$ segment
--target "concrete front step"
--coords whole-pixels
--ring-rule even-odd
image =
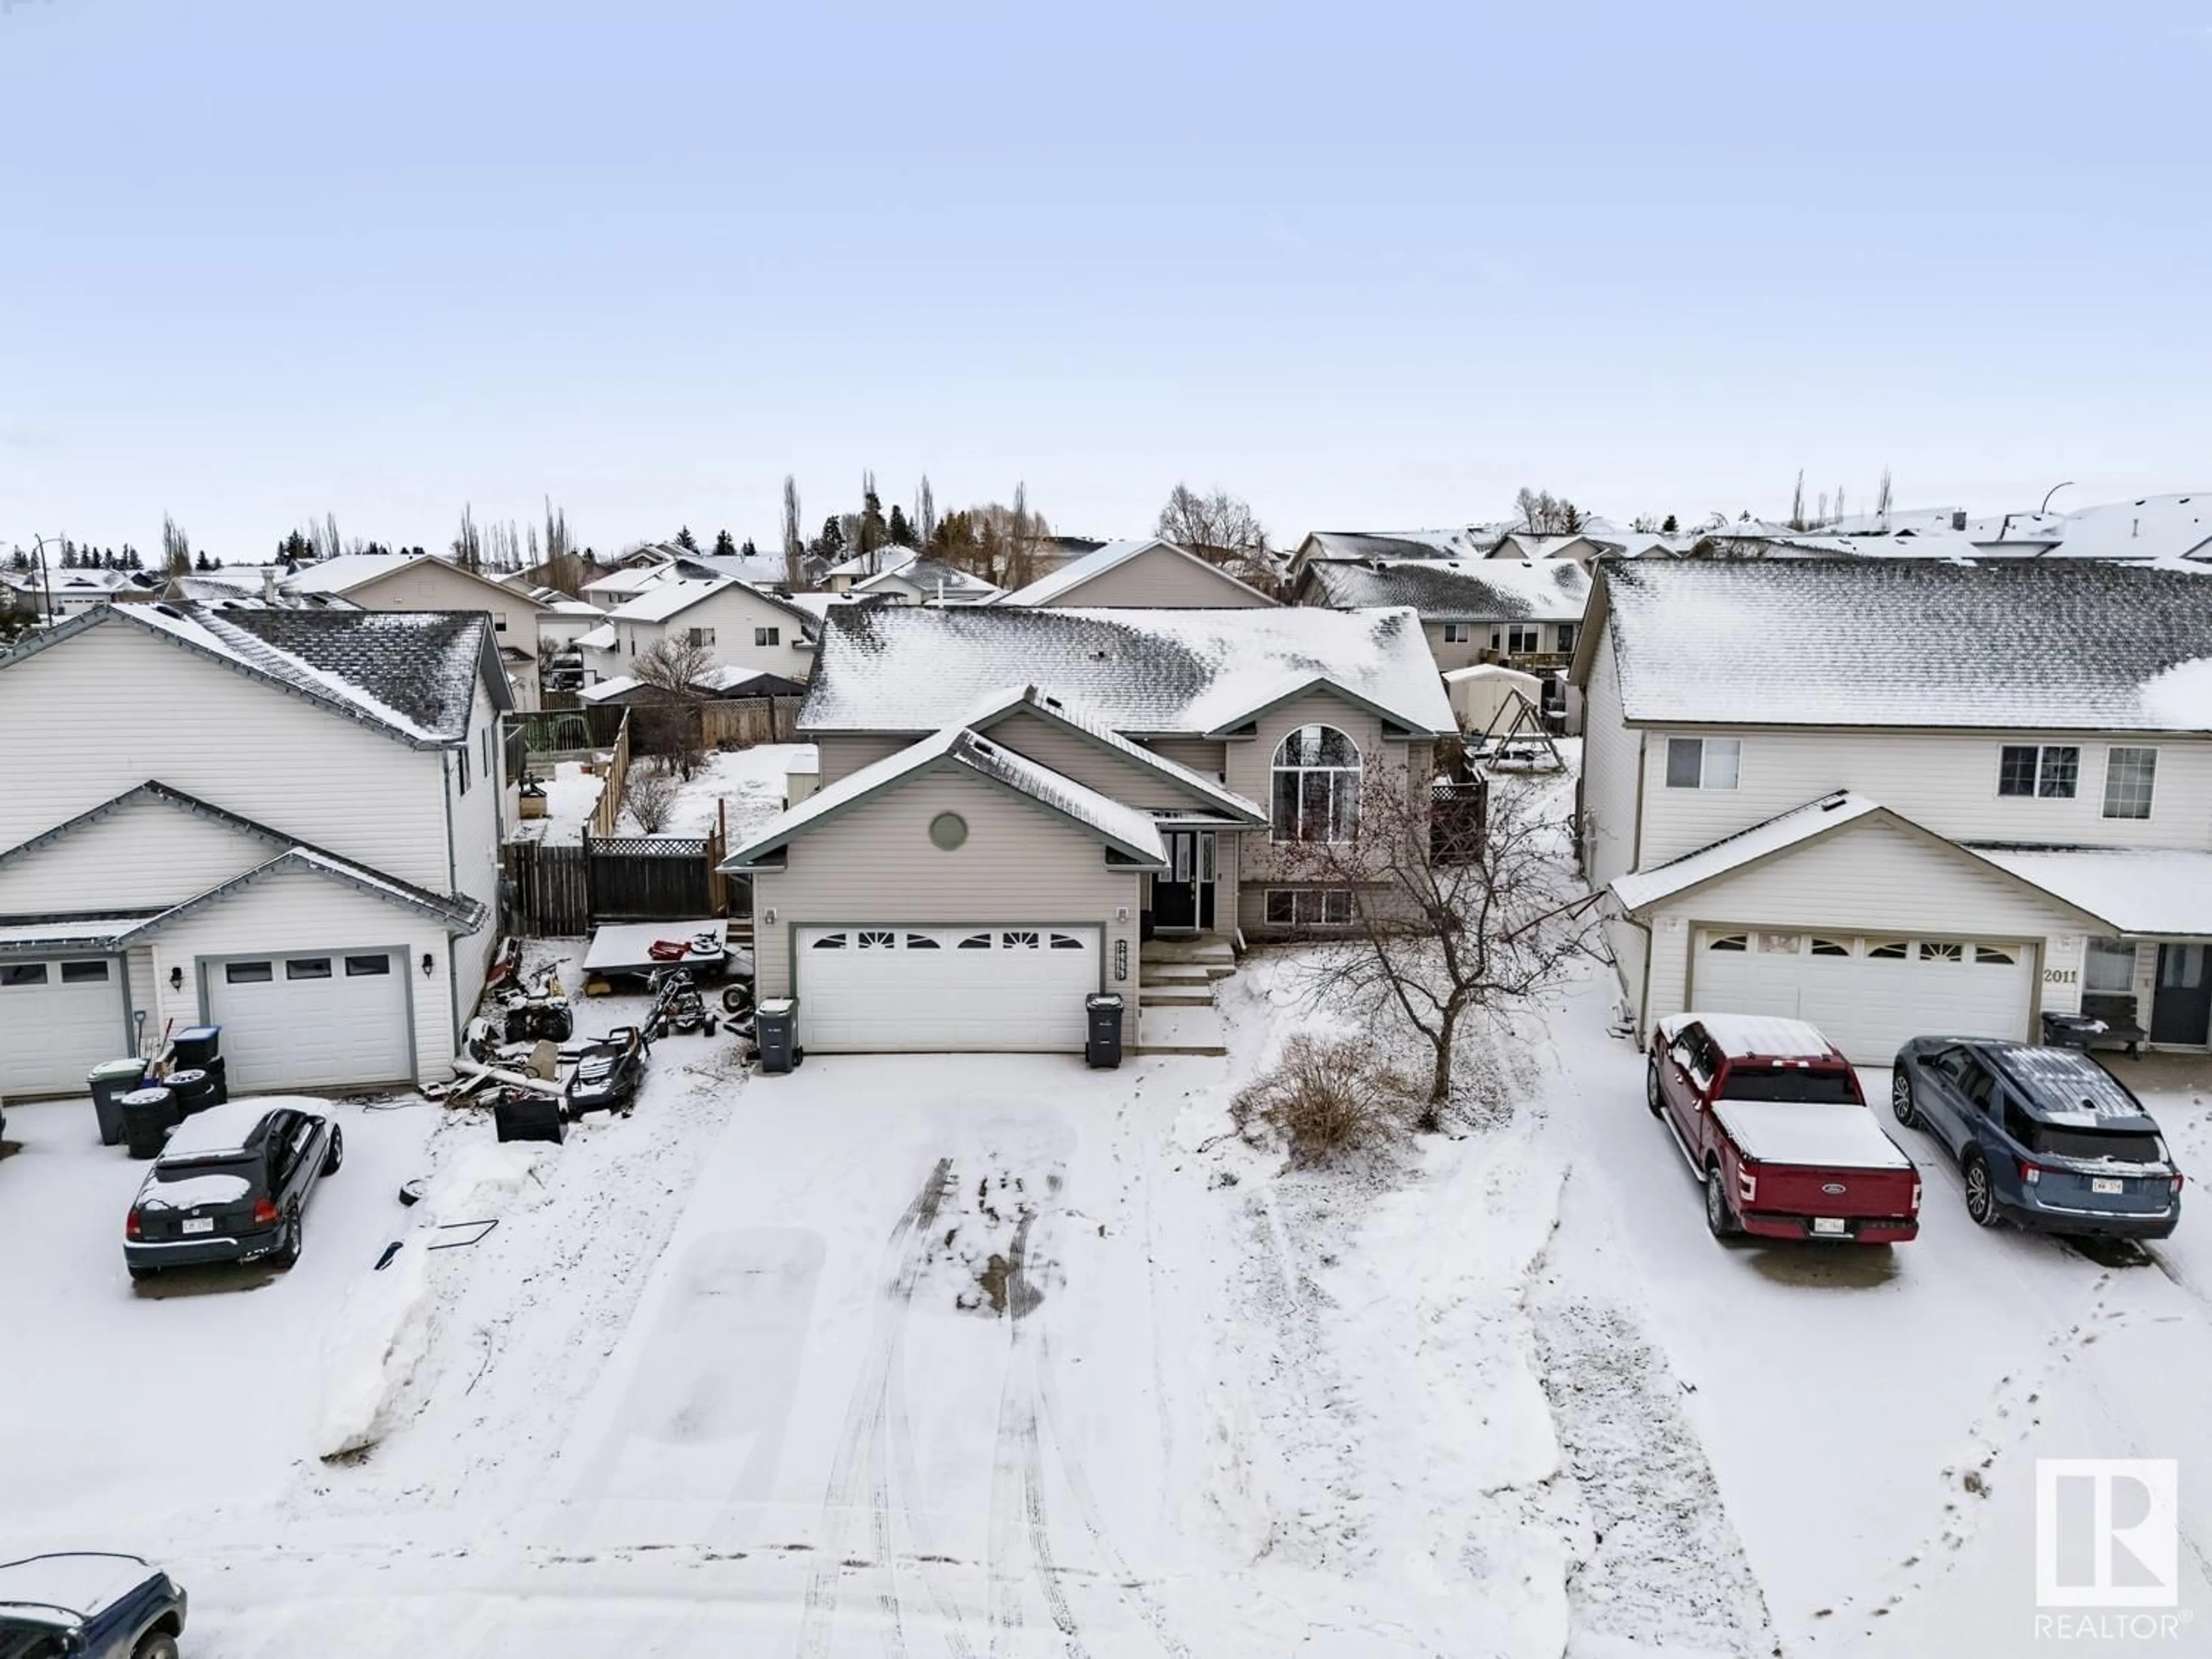
[[[1144,942],[1140,948],[1140,961],[1146,964],[1218,963],[1234,968],[1235,952],[1227,940],[1218,938],[1170,939],[1156,938]]]
[[[1213,1006],[1213,995],[1210,981],[1194,984],[1146,984],[1140,986],[1139,998],[1140,1007],[1165,1006],[1207,1007]]]
[[[1225,1025],[1218,1010],[1212,1008],[1139,1007],[1136,1052],[1141,1055],[1178,1055],[1224,1056],[1227,1054]]]

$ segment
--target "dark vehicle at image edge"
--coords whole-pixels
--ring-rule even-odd
[[[96,1552],[46,1553],[0,1565],[0,1659],[176,1659],[187,1613],[187,1595],[165,1573],[136,1555]]]
[[[343,1158],[342,1132],[329,1118],[268,1101],[234,1100],[195,1115],[177,1127],[142,1186],[125,1221],[125,1259],[131,1277],[141,1279],[172,1267],[264,1260],[287,1269],[297,1261],[303,1243],[304,1213],[320,1179],[336,1172]]]
[[[1968,1215],[1983,1227],[2011,1223],[2040,1232],[2157,1240],[2170,1237],[2179,1221],[2184,1177],[2173,1164],[2157,1124],[2128,1089],[2088,1055],[2075,1048],[2027,1046],[2004,1041],[1927,1036],[1912,1039],[1898,1054],[1892,1078],[1893,1111],[1901,1127],[1924,1129],[1942,1143],[1960,1168]]]

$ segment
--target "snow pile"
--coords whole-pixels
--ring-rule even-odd
[[[2212,730],[2212,657],[2201,657],[2179,664],[2152,678],[2142,689],[2144,710],[2154,726],[2184,730]]]
[[[361,1279],[346,1297],[324,1343],[321,1401],[313,1449],[324,1459],[356,1452],[377,1443],[400,1421],[406,1390],[430,1345],[434,1300],[433,1256],[441,1233],[495,1219],[526,1182],[546,1148],[541,1144],[472,1143],[465,1147],[437,1180],[428,1197],[427,1215],[398,1242],[398,1248],[382,1268]]]

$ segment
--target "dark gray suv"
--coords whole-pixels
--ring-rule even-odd
[[[1929,1036],[1910,1040],[1898,1054],[1891,1081],[1893,1109],[1900,1126],[1927,1129],[1960,1164],[1969,1214],[1977,1224],[1991,1227],[2007,1220],[2037,1231],[2149,1239],[2166,1238],[2178,1223],[2184,1177],[2174,1165],[2156,1123],[2124,1085],[2082,1051],[1999,1041]]]

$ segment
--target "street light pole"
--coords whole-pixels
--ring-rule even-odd
[[[51,565],[44,550],[48,539],[64,539],[60,538],[51,538],[34,534],[34,553],[37,559],[45,605],[44,622],[50,626],[53,620],[53,605],[51,581]]]
[[[2038,514],[2039,518],[2045,516],[2047,513],[2049,500],[2060,489],[2074,486],[2073,481],[2066,481],[2054,485],[2046,493]]]

